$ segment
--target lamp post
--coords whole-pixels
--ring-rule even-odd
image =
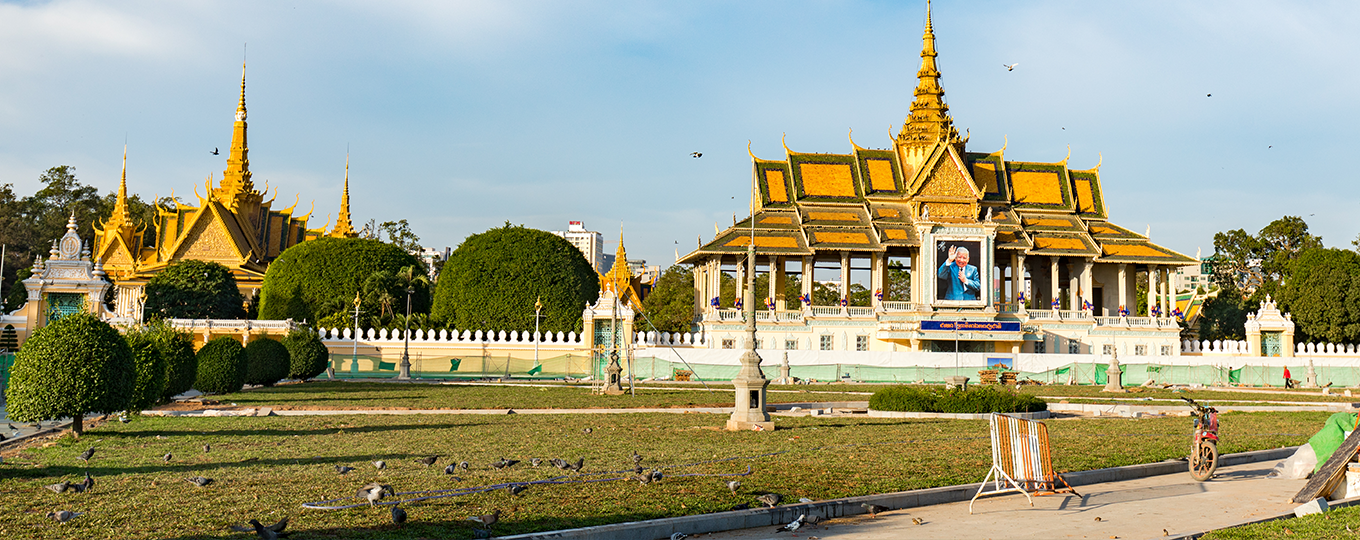
[[[539,333],[540,327],[540,315],[542,307],[541,296],[537,298],[534,306],[535,310],[535,317],[534,354],[535,366],[539,365],[539,342],[541,338]]]
[[[404,336],[404,347],[399,368],[400,370],[397,379],[404,380],[410,379],[409,345],[411,306],[411,298],[414,292],[413,287],[408,287],[406,291],[407,293],[407,304]]]
[[[351,372],[357,372],[357,345],[359,338],[359,332],[358,319],[360,312],[361,301],[360,294],[357,290],[356,295],[353,305],[354,305],[354,326],[353,345],[352,357]]]

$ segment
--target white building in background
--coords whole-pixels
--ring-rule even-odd
[[[1204,262],[1198,265],[1177,267],[1174,278],[1174,284],[1176,291],[1194,291],[1201,286],[1207,291],[1209,290],[1213,280],[1213,276],[1208,263]]]
[[[565,239],[580,250],[587,260],[597,272],[602,273],[609,272],[610,266],[606,258],[602,233],[586,230],[582,221],[569,221],[568,231],[551,231],[551,233]]]
[[[447,260],[451,253],[451,247],[445,247],[441,249],[437,248],[426,247],[417,252],[410,252],[414,255],[418,257],[423,261],[427,268],[431,278],[436,278],[435,263],[441,261]]]

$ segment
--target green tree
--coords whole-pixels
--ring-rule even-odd
[[[396,222],[391,221],[383,222],[378,226],[381,232],[386,235],[388,243],[399,247],[409,252],[417,252],[422,249],[419,243],[419,238],[411,229],[409,224],[405,218]]]
[[[79,313],[64,317],[34,332],[19,352],[12,367],[8,393],[7,414],[10,419],[24,423],[68,417],[73,418],[73,430],[78,438],[83,432],[83,415],[90,413],[110,413],[126,409],[132,398],[137,375],[132,350],[119,332],[90,313]]]
[[[579,250],[564,239],[547,232],[511,225],[507,222],[505,226],[470,236],[453,252],[436,287],[435,300],[431,315],[436,322],[462,330],[509,330],[534,328],[534,300],[542,297],[542,331],[580,331],[584,306],[598,298],[600,286],[598,276]]]
[[[1198,321],[1199,327],[1198,339],[1211,341],[1220,340],[1245,340],[1245,323],[1248,314],[1259,309],[1259,302],[1249,299],[1245,299],[1237,294],[1219,294],[1205,300],[1201,308],[1201,313]]]
[[[288,376],[291,366],[289,352],[285,346],[278,341],[265,338],[251,340],[244,348],[246,359],[246,374],[244,382],[253,385],[272,386],[277,382]]]
[[[673,265],[665,270],[659,277],[651,292],[643,301],[643,312],[647,317],[640,316],[634,326],[640,330],[653,330],[644,322],[649,318],[657,332],[689,332],[692,328],[694,320],[695,294],[693,272],[679,265]]]
[[[1303,252],[1292,264],[1291,278],[1281,289],[1280,302],[1282,309],[1290,313],[1296,325],[1297,341],[1313,341],[1337,343],[1353,342],[1360,337],[1360,254],[1344,249],[1313,248]]]
[[[127,410],[134,414],[150,408],[159,402],[166,388],[168,372],[168,365],[152,332],[138,328],[125,333],[124,337],[132,351],[136,368],[136,381]]]
[[[354,297],[364,289],[364,284],[375,272],[385,272],[394,275],[407,266],[415,266],[423,271],[423,263],[417,258],[398,247],[377,241],[359,238],[320,238],[295,245],[286,250],[269,265],[261,291],[259,313],[262,320],[279,320],[291,318],[297,321],[320,321],[322,325],[344,327],[351,326],[346,313],[352,310]],[[430,303],[428,288],[421,288],[413,299],[413,310],[428,313]],[[360,309],[370,316],[377,313],[380,307],[366,299]]]
[[[313,378],[325,372],[329,364],[329,351],[316,333],[305,330],[293,330],[281,342],[289,352],[290,366],[288,377],[293,379],[304,380]]]
[[[890,261],[887,267],[884,291],[884,301],[910,301],[911,297],[911,271],[904,266],[901,262],[895,261]]]
[[[218,263],[188,259],[172,263],[149,280],[146,286],[146,301],[144,306],[146,315],[155,318],[217,319],[239,319],[245,316],[244,300],[229,269]]]
[[[203,393],[213,393],[226,394],[240,391],[244,384],[247,373],[247,357],[241,344],[231,337],[224,336],[211,340],[198,351],[198,372],[193,387]]]

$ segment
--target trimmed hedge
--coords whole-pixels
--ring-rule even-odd
[[[162,400],[168,400],[193,388],[197,376],[198,358],[195,353],[191,336],[186,332],[178,332],[163,321],[150,326],[146,331],[154,340],[167,366],[166,384],[162,396]]]
[[[1004,387],[992,386],[976,386],[966,391],[955,389],[944,390],[932,387],[892,386],[875,392],[868,403],[871,410],[948,413],[993,413],[1037,412],[1047,410],[1047,403],[1038,397],[1014,392]]]
[[[374,272],[385,271],[395,274],[403,267],[415,265],[423,271],[425,267],[419,259],[394,245],[368,239],[323,237],[298,244],[287,249],[269,265],[261,291],[259,310],[259,320],[281,320],[291,318],[296,321],[315,321],[318,308],[326,302],[338,302],[348,306],[364,283]],[[429,294],[425,287],[417,287],[417,293],[412,298],[413,312],[428,312],[430,304]]]
[[[329,352],[317,334],[306,330],[293,330],[281,341],[288,351],[290,359],[288,378],[303,380],[313,378],[325,372],[330,363]]]
[[[153,317],[160,318],[218,319],[240,319],[245,317],[244,299],[230,270],[220,263],[186,259],[171,264],[150,279],[145,288],[146,293],[145,312]]]
[[[435,301],[430,315],[437,323],[462,330],[534,329],[534,305],[537,298],[542,297],[542,332],[581,331],[583,310],[587,304],[597,300],[600,288],[599,276],[576,247],[564,239],[550,233],[508,224],[504,227],[469,236],[449,257],[436,284]]]
[[[201,392],[222,394],[236,392],[243,387],[246,375],[247,363],[245,349],[234,338],[225,336],[211,340],[197,353],[198,363],[197,376],[193,387]]]
[[[133,353],[136,370],[136,379],[131,400],[127,407],[128,411],[134,413],[151,408],[159,402],[166,388],[168,371],[167,363],[158,346],[155,337],[150,333],[137,328],[123,335]]]
[[[7,396],[6,413],[12,421],[31,422],[67,417],[78,417],[87,413],[109,413],[126,409],[132,398],[137,372],[132,350],[119,332],[93,315],[86,313],[78,313],[61,318],[34,332],[19,351],[12,367]],[[81,428],[78,422],[75,431],[80,432]]]
[[[263,338],[258,338],[250,341],[244,349],[247,360],[245,384],[271,386],[288,375],[290,367],[290,360],[289,351],[280,343],[271,339]]]

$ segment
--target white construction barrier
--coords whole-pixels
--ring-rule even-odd
[[[1064,479],[1053,471],[1047,429],[1045,423],[994,413],[990,416],[990,431],[992,450],[992,466],[970,503],[970,515],[974,503],[983,493],[990,479],[994,482],[994,489],[984,494],[991,495],[1015,491],[1024,494],[1032,507],[1034,505],[1029,491],[1058,493],[1057,482],[1061,482],[1066,488],[1062,490],[1076,493]]]

